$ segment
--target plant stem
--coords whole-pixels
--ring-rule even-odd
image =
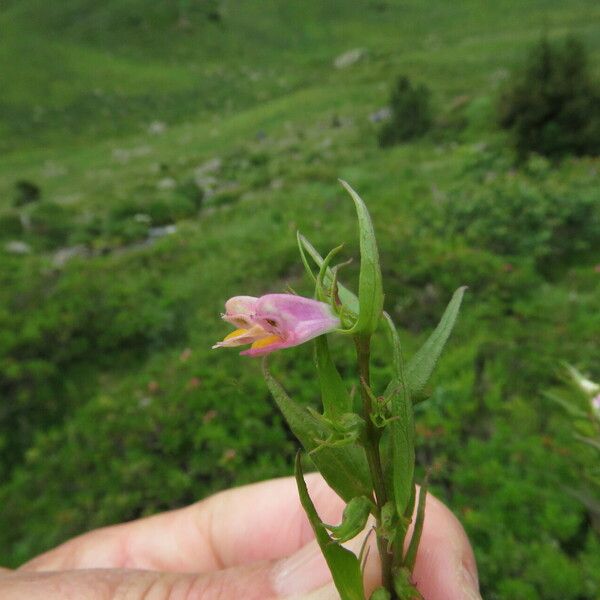
[[[380,455],[379,444],[381,435],[371,418],[373,411],[371,397],[362,384],[361,392],[363,411],[363,416],[365,423],[364,445],[374,488],[378,510],[377,518],[377,543],[381,561],[382,575],[382,584],[392,594],[392,598],[396,598],[394,593],[392,580],[393,552],[388,551],[388,541],[379,536],[380,516],[381,511],[387,500],[387,495]],[[359,376],[366,385],[370,387],[370,336],[358,335],[354,337],[357,355],[357,361]]]

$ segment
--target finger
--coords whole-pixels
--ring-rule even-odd
[[[188,571],[205,572],[249,563],[260,560],[271,560],[290,555],[315,537],[299,501],[295,480],[291,478],[283,478],[230,490],[217,494],[189,507],[121,525],[104,528],[80,536],[46,553],[24,565],[21,569],[42,571],[90,568],[126,568],[184,572]],[[310,494],[324,522],[339,522],[344,503],[327,485],[319,474],[309,474],[306,478]]]
[[[426,600],[480,600],[477,569],[473,552],[466,534],[461,524],[449,509],[432,495],[427,494],[424,524],[413,575],[413,580]]]
[[[213,600],[240,598],[247,600],[278,600],[288,598],[296,600],[335,600],[339,598],[329,579],[326,566],[316,543],[311,543],[292,564],[293,557],[285,561],[269,561],[203,574],[179,573],[117,569],[94,569],[66,571],[36,572],[20,570],[0,577],[0,597],[4,600],[63,600],[67,598],[83,598],[90,600]]]

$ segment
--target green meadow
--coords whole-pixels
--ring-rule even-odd
[[[230,330],[218,317],[228,297],[291,290],[308,295],[313,292],[299,259],[295,235],[299,229],[323,253],[344,242],[343,259],[355,259],[339,273],[346,285],[357,288],[358,243],[354,207],[336,179],[346,179],[368,203],[379,239],[387,309],[397,323],[408,356],[432,331],[456,287],[468,285],[459,321],[428,390],[428,399],[416,406],[417,458],[420,477],[429,471],[432,490],[459,516],[474,545],[485,600],[592,600],[600,597],[600,498],[580,501],[581,472],[595,460],[574,440],[564,414],[544,394],[559,385],[558,371],[563,360],[600,380],[600,194],[598,157],[565,158],[557,163],[536,155],[517,163],[508,134],[498,128],[496,110],[500,92],[536,41],[576,35],[588,50],[592,75],[600,77],[600,4],[590,1],[403,2],[392,0],[153,2],[147,0],[63,1],[5,0],[0,8],[0,564],[12,567],[80,532],[187,504],[223,488],[291,473],[297,445],[270,398],[257,361],[210,347]],[[377,142],[377,112],[387,105],[392,84],[401,73],[431,89],[434,126],[416,141],[382,149]],[[271,365],[288,390],[308,405],[318,406],[309,344],[272,356]],[[383,333],[375,339],[375,385],[385,385],[387,344]],[[341,370],[351,386],[352,354],[333,338]],[[354,60],[337,60],[354,49]]]

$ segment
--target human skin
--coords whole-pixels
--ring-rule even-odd
[[[0,597],[4,600],[218,600],[232,599],[271,600],[290,598],[297,600],[334,600],[338,597],[308,521],[299,502],[295,481],[291,478],[281,478],[221,492],[191,506],[131,522],[99,529],[79,536],[37,557],[15,570],[0,570]],[[428,494],[423,531],[413,577],[425,600],[479,600],[476,564],[470,544],[460,523],[440,501]],[[344,504],[317,473],[306,476],[309,491],[323,522],[339,523]],[[373,547],[365,572],[367,594],[377,585],[378,565]],[[363,543],[360,536],[348,544],[355,550]]]

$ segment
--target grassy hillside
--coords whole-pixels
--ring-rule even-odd
[[[345,256],[358,256],[353,208],[335,180],[348,179],[368,203],[380,240],[388,309],[400,325],[408,352],[428,334],[456,286],[470,286],[461,320],[418,417],[419,469],[432,468],[432,487],[462,519],[475,545],[485,599],[593,599],[600,593],[600,542],[590,526],[592,514],[564,489],[577,487],[579,452],[560,414],[542,396],[554,383],[562,359],[599,378],[600,299],[598,158],[567,159],[557,165],[535,156],[519,167],[495,123],[496,98],[510,71],[522,62],[525,50],[545,32],[552,39],[574,32],[586,43],[596,75],[600,69],[599,7],[593,2],[446,2],[284,2],[152,3],[142,0],[95,3],[79,0],[50,3],[6,1],[0,11],[0,152],[0,563],[16,564],[79,531],[184,504],[222,487],[289,473],[295,445],[270,401],[256,362],[209,349],[225,332],[218,316],[228,296],[292,289],[308,293],[294,242],[299,228],[323,251],[345,241]],[[430,135],[413,143],[381,151],[370,115],[387,104],[390,85],[400,72],[432,88],[436,126]],[[315,402],[309,347],[283,352],[273,363],[291,391],[308,403]],[[40,200],[14,208],[18,180],[39,187]],[[344,69],[334,68],[335,57],[354,48],[365,49],[360,60]],[[354,285],[357,267],[350,264],[343,277]],[[20,254],[8,249],[15,240],[27,244]],[[383,338],[374,351],[387,352]],[[342,351],[342,368],[352,359]]]

